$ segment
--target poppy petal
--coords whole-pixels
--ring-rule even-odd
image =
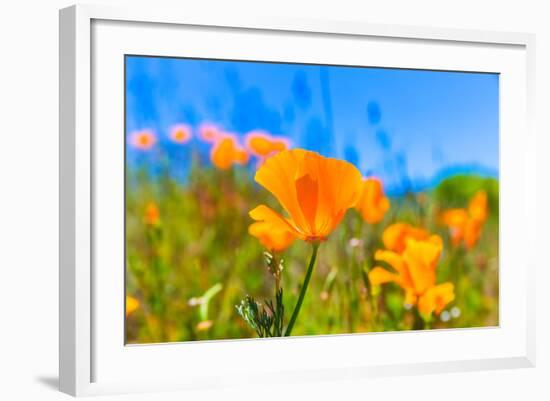
[[[419,295],[435,284],[436,276],[435,271],[436,265],[439,259],[442,247],[442,243],[440,237],[436,236],[432,236],[429,241],[419,241],[412,239],[407,240],[406,248],[403,254],[403,258],[408,268],[414,289]]]
[[[303,239],[306,237],[301,233],[286,219],[278,213],[273,210],[265,205],[260,205],[255,208],[249,212],[250,217],[254,220],[264,222],[272,227],[270,228],[277,231],[287,231]]]
[[[449,282],[430,287],[419,299],[418,306],[420,312],[425,315],[430,315],[434,312],[438,314],[451,302],[455,299],[454,290],[454,285]]]
[[[397,282],[397,275],[381,267],[374,267],[368,274],[369,282],[374,286],[379,286],[379,285],[391,282]]]
[[[265,188],[274,195],[296,225],[306,231],[307,229],[307,224],[299,204],[296,192],[295,181],[297,174],[298,168],[306,151],[300,149],[296,149],[292,151],[282,152],[268,159],[258,170],[255,175],[255,181]]]

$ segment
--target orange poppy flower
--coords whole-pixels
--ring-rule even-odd
[[[261,159],[264,159],[277,153],[289,149],[289,142],[287,138],[273,136],[263,131],[257,131],[253,131],[247,134],[245,138],[245,145],[249,152]]]
[[[154,202],[151,202],[147,204],[144,215],[144,220],[145,224],[154,226],[158,224],[160,220],[160,214],[159,210],[157,206]]]
[[[481,236],[483,226],[482,222],[476,219],[470,219],[467,223],[465,227],[464,236],[464,242],[467,249],[472,249],[478,241]]]
[[[460,244],[464,237],[466,225],[468,224],[469,217],[467,211],[464,209],[450,209],[443,212],[442,219],[443,223],[449,227],[449,231],[451,239],[452,246],[457,246]]]
[[[418,310],[423,314],[428,316],[434,312],[437,316],[442,312],[445,307],[455,299],[454,290],[454,285],[450,281],[430,287],[418,300]]]
[[[130,315],[132,313],[137,310],[140,304],[138,300],[135,298],[131,296],[127,295],[126,298],[126,316]]]
[[[265,205],[258,206],[249,213],[254,220],[265,222],[274,230],[286,230],[301,239],[310,242],[323,241],[338,225],[348,209],[354,206],[359,198],[362,178],[360,172],[351,164],[345,161],[324,157],[314,152],[301,149],[294,149],[281,152],[270,158],[257,170],[255,180],[274,195],[288,215],[288,218],[283,216]]]
[[[375,259],[386,263],[393,268],[394,272],[378,266],[373,268],[368,274],[371,285],[376,286],[390,282],[396,282],[405,292],[405,303],[412,305],[417,305],[420,312],[429,317],[433,312],[439,314],[447,304],[454,300],[454,285],[449,282],[436,285],[436,269],[442,250],[442,239],[436,235],[432,235],[428,239],[418,240],[409,237],[406,241],[406,248],[402,254],[387,250],[380,250],[376,252]]]
[[[211,143],[215,143],[221,136],[222,135],[220,130],[214,125],[207,123],[203,123],[199,128],[199,136],[203,141]]]
[[[265,248],[271,251],[282,251],[292,244],[295,239],[294,235],[287,230],[277,230],[272,228],[272,226],[264,222],[255,222],[250,225],[248,230],[249,234],[257,238]]]
[[[445,211],[442,215],[442,222],[449,227],[452,245],[457,247],[463,241],[467,249],[473,248],[481,236],[482,228],[488,216],[487,195],[485,191],[479,191],[471,199],[467,210],[463,208],[451,209]]]
[[[134,147],[140,150],[146,151],[151,149],[155,145],[157,141],[156,135],[152,131],[148,130],[143,130],[141,131],[134,132],[130,134],[129,143]]]
[[[229,169],[234,164],[238,164],[243,165],[247,163],[249,158],[248,153],[239,145],[235,136],[230,134],[223,134],[215,143],[211,150],[210,157],[212,163],[218,168],[222,170]]]
[[[192,137],[191,130],[190,126],[183,124],[180,124],[173,126],[170,132],[170,138],[173,142],[181,144],[184,144],[190,141]]]
[[[381,221],[388,210],[390,206],[390,200],[384,195],[382,183],[381,181],[375,178],[366,178],[362,184],[362,191],[358,202],[355,208],[358,210],[365,221],[370,224],[375,224]]]
[[[423,240],[427,239],[431,236],[425,229],[417,228],[405,223],[394,223],[385,229],[382,235],[382,240],[386,249],[399,253],[401,253],[405,250],[407,238],[412,238],[418,240]]]
[[[476,220],[482,223],[486,221],[488,214],[488,199],[486,191],[478,191],[469,202],[468,211],[472,219]]]

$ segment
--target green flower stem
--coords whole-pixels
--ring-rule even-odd
[[[290,336],[296,320],[301,308],[302,303],[309,284],[315,263],[317,255],[318,250],[320,243],[316,242],[311,245],[313,246],[312,253],[308,268],[306,274],[299,296],[298,300],[294,309],[289,323],[286,329],[284,336]]]

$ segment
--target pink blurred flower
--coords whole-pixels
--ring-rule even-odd
[[[218,141],[221,138],[222,134],[221,130],[216,126],[212,124],[208,123],[203,123],[199,128],[199,138],[205,142],[214,143]]]
[[[152,130],[142,130],[140,131],[136,131],[131,133],[129,137],[129,141],[130,145],[140,150],[147,151],[151,149],[155,145],[157,141],[157,137]]]
[[[184,144],[190,141],[192,137],[191,127],[185,124],[179,124],[172,127],[169,135],[171,140],[176,143],[180,144]]]

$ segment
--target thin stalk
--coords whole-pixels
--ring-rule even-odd
[[[306,293],[316,260],[318,250],[320,243],[313,243],[312,253],[308,268],[306,274],[297,302],[292,314],[291,318],[284,335],[286,336],[290,336],[296,320],[301,308],[302,303]]]
[[[426,329],[426,320],[424,320],[419,311],[415,308],[414,307],[413,312],[414,320],[412,329],[415,330],[422,330]]]

